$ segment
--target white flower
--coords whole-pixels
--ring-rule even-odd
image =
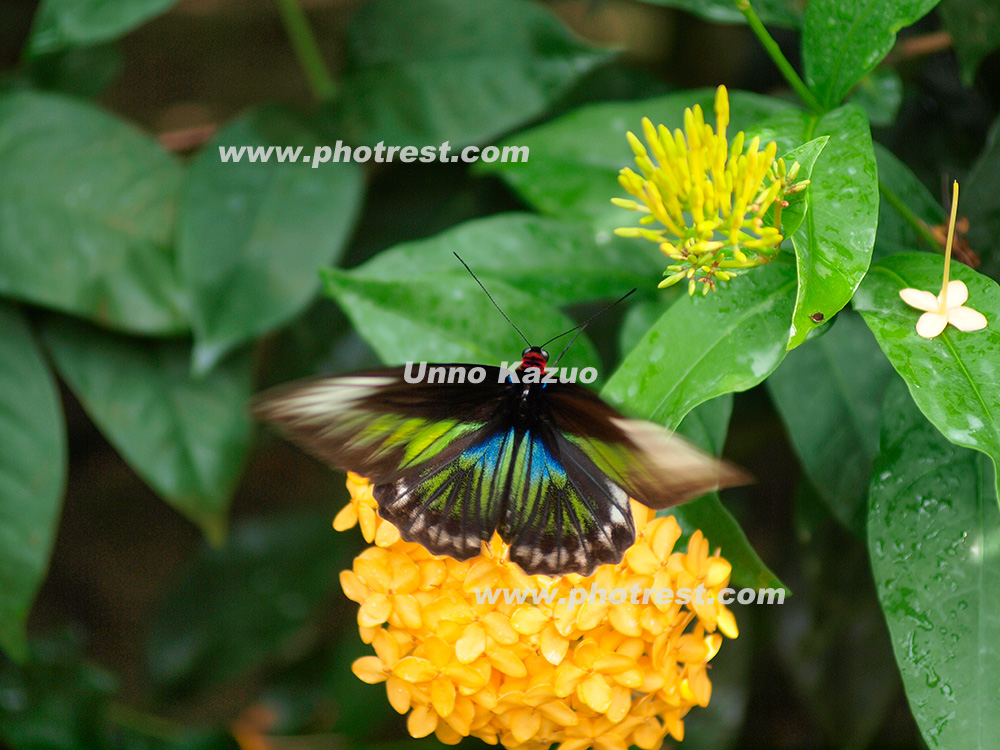
[[[965,332],[980,330],[987,326],[987,320],[983,314],[963,304],[968,300],[968,290],[966,284],[959,280],[948,282],[946,290],[942,290],[942,294],[935,296],[932,292],[910,288],[901,289],[899,293],[904,302],[914,308],[925,311],[917,321],[916,330],[919,335],[925,338],[935,338],[950,324]]]

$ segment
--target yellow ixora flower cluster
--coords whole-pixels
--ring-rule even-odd
[[[640,174],[627,167],[619,173],[619,182],[636,200],[613,198],[613,204],[644,213],[639,226],[616,229],[618,236],[645,238],[658,244],[662,252],[677,262],[669,266],[659,287],[667,287],[687,278],[689,293],[693,295],[701,282],[703,295],[746,269],[772,261],[777,254],[781,240],[781,209],[788,205],[785,197],[805,189],[809,180],[794,182],[800,167],[796,161],[788,169],[782,159],[776,159],[776,144],[772,141],[762,150],[756,136],[747,146],[741,130],[729,144],[726,132],[729,122],[729,102],[726,87],[718,87],[715,101],[716,129],[705,123],[700,105],[684,110],[684,130],[655,127],[647,117],[641,123],[648,149],[632,131],[627,133]]]
[[[718,601],[720,590],[728,585],[732,566],[717,554],[710,556],[708,542],[699,531],[690,537],[687,554],[673,549],[682,532],[673,517],[654,517],[653,511],[633,503],[638,537],[620,564],[600,566],[591,576],[529,576],[507,559],[505,547],[496,536],[479,557],[464,561],[431,555],[421,545],[403,541],[393,525],[378,517],[369,480],[349,473],[350,502],[333,521],[337,531],[359,525],[369,546],[340,577],[345,594],[360,605],[358,620],[361,637],[376,652],[353,663],[353,672],[366,683],[385,683],[390,705],[401,714],[409,712],[407,727],[414,738],[435,734],[442,743],[454,744],[470,734],[493,744],[542,750],[557,742],[562,750],[624,750],[632,745],[653,750],[669,735],[680,741],[684,733],[683,718],[693,706],[707,706],[711,693],[707,665],[720,648],[723,634],[734,639],[739,633],[732,613]],[[694,589],[701,584],[706,594],[685,604],[631,603],[611,603],[598,595],[576,607],[569,604],[571,588],[632,591],[637,584],[641,589]],[[488,589],[553,592],[548,602],[533,603],[531,595],[521,604],[498,595],[492,604],[481,594]]]

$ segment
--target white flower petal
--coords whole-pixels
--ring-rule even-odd
[[[925,312],[918,320],[916,326],[916,332],[921,336],[925,338],[933,338],[939,335],[948,324],[948,316],[935,312]]]
[[[968,300],[968,290],[966,284],[959,280],[949,282],[947,292],[947,302],[948,308],[957,307],[962,305]],[[940,303],[940,295],[938,295],[938,300]]]
[[[971,308],[963,306],[949,307],[947,314],[947,321],[959,329],[966,332],[980,330],[987,326],[987,320],[983,314]]]
[[[940,308],[939,301],[933,293],[926,291],[910,288],[906,288],[899,291],[901,299],[910,306],[923,311],[937,313]]]

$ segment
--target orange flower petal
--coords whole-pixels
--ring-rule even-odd
[[[577,688],[577,694],[582,702],[593,710],[602,713],[606,712],[611,705],[612,697],[612,691],[601,674],[591,674],[583,680]]]
[[[479,657],[486,650],[486,633],[483,627],[478,623],[472,623],[466,629],[462,637],[456,642],[455,647],[456,655],[459,661],[466,664],[470,663]]]
[[[408,682],[413,683],[426,682],[434,678],[437,674],[437,669],[427,660],[419,657],[411,656],[407,656],[400,660],[393,669],[393,673],[400,678]]]
[[[440,717],[445,718],[451,714],[455,707],[456,689],[454,683],[447,679],[439,677],[433,680],[431,684],[431,701],[433,707]]]
[[[411,736],[415,738],[420,738],[428,736],[436,730],[438,723],[438,716],[426,707],[422,706],[417,706],[409,715],[407,721],[407,728]]]
[[[389,600],[384,594],[378,593],[373,593],[360,607],[358,615],[358,621],[360,625],[367,627],[375,627],[387,621],[392,611],[392,606]]]

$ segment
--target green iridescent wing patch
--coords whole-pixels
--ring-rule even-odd
[[[432,552],[465,560],[476,555],[496,531],[510,546],[510,558],[530,574],[590,573],[601,563],[617,563],[635,539],[629,496],[653,508],[668,507],[716,488],[745,482],[744,473],[703,453],[652,423],[626,419],[581,385],[557,383],[527,385],[501,381],[499,368],[486,367],[482,383],[406,383],[402,367],[319,381],[262,397],[256,410],[260,417],[274,423],[291,439],[331,465],[369,477],[381,516],[395,525],[405,540],[419,542]],[[445,365],[466,373],[472,365]]]

